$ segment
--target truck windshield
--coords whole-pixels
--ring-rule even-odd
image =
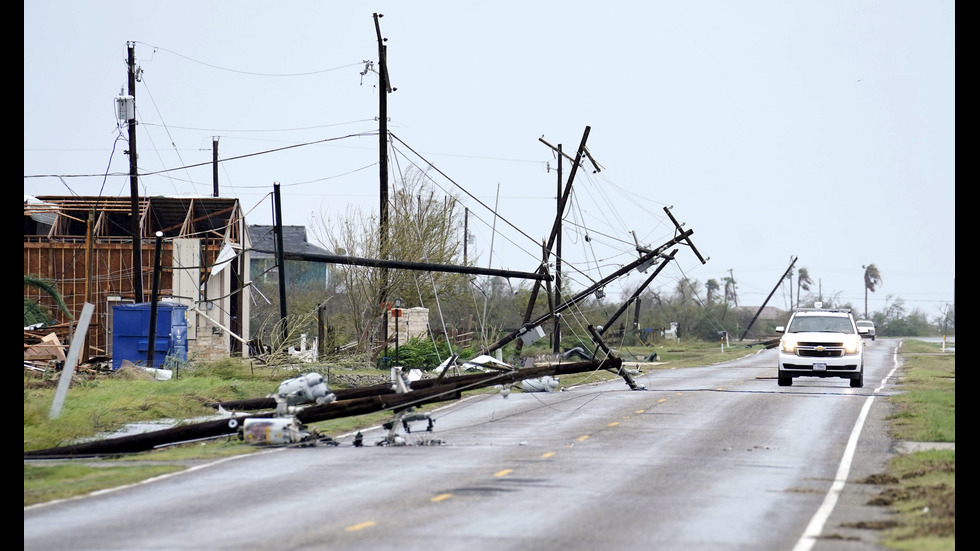
[[[853,333],[854,329],[849,319],[837,316],[796,316],[787,331],[791,333],[808,332],[826,332]]]

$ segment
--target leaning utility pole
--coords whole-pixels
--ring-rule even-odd
[[[142,267],[141,249],[142,245],[139,205],[139,193],[137,175],[136,122],[135,115],[136,74],[134,44],[128,41],[128,93],[133,99],[133,105],[132,118],[128,120],[129,130],[130,181],[131,201],[131,231],[133,239],[132,250],[133,288],[134,298],[137,303],[143,302]]]
[[[553,312],[548,312],[536,319],[524,322],[520,328],[490,345],[480,348],[480,354],[489,354],[511,342],[551,318],[552,315],[558,314],[576,304],[599,289],[604,288],[607,284],[624,275],[634,269],[638,269],[642,272],[656,261],[666,249],[687,240],[694,230],[687,230],[682,232],[656,249],[648,250],[637,259],[597,282],[567,300],[563,304],[554,306]],[[523,338],[518,343],[523,342]]]
[[[790,265],[779,280],[779,281],[770,293],[755,315],[749,323],[739,340],[742,341],[745,337],[752,326],[775,292],[790,273],[798,257],[794,257]]]

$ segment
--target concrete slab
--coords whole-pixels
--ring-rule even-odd
[[[896,450],[902,454],[908,454],[923,451],[942,449],[955,450],[955,442],[923,442],[901,441],[896,444]]]

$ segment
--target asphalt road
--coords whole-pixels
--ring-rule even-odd
[[[739,361],[696,368],[652,370],[635,378],[646,390],[632,391],[621,381],[582,386],[560,392],[495,394],[464,399],[434,412],[434,433],[424,433],[425,423],[417,423],[404,446],[375,446],[385,433],[380,429],[364,433],[364,447],[354,447],[350,436],[341,437],[339,446],[281,449],[229,459],[126,488],[72,500],[24,508],[24,550],[311,550],[318,549],[523,550],[852,550],[875,550],[876,532],[853,526],[887,518],[887,511],[866,503],[880,488],[858,482],[882,471],[895,452],[884,421],[890,409],[883,397],[894,391],[897,340],[867,342],[865,388],[853,390],[844,379],[796,379],[792,387],[776,386],[774,350],[754,352]]]

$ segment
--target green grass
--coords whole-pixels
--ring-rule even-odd
[[[208,405],[213,402],[262,396],[274,392],[279,382],[289,376],[280,371],[277,378],[269,369],[253,371],[248,364],[235,360],[225,360],[182,370],[177,378],[166,381],[157,381],[143,372],[135,369],[124,369],[112,374],[76,374],[66,395],[60,415],[54,419],[49,418],[57,381],[25,377],[24,402],[24,450],[42,449],[64,445],[79,439],[117,430],[127,423],[165,419],[189,419],[214,414],[215,410]]]
[[[24,506],[82,495],[107,488],[120,486],[142,481],[160,475],[181,470],[185,467],[178,465],[127,466],[106,467],[77,464],[61,464],[38,466],[24,464]]]
[[[883,479],[888,483],[877,502],[889,506],[896,516],[895,526],[883,533],[880,542],[887,547],[903,551],[942,551],[955,549],[955,450],[930,450],[900,456],[892,460]],[[955,354],[949,351],[943,352],[942,345],[915,340],[905,340],[900,350],[902,356],[901,385],[903,393],[889,398],[898,408],[892,417],[891,429],[893,437],[899,440],[926,442],[955,442]]]

